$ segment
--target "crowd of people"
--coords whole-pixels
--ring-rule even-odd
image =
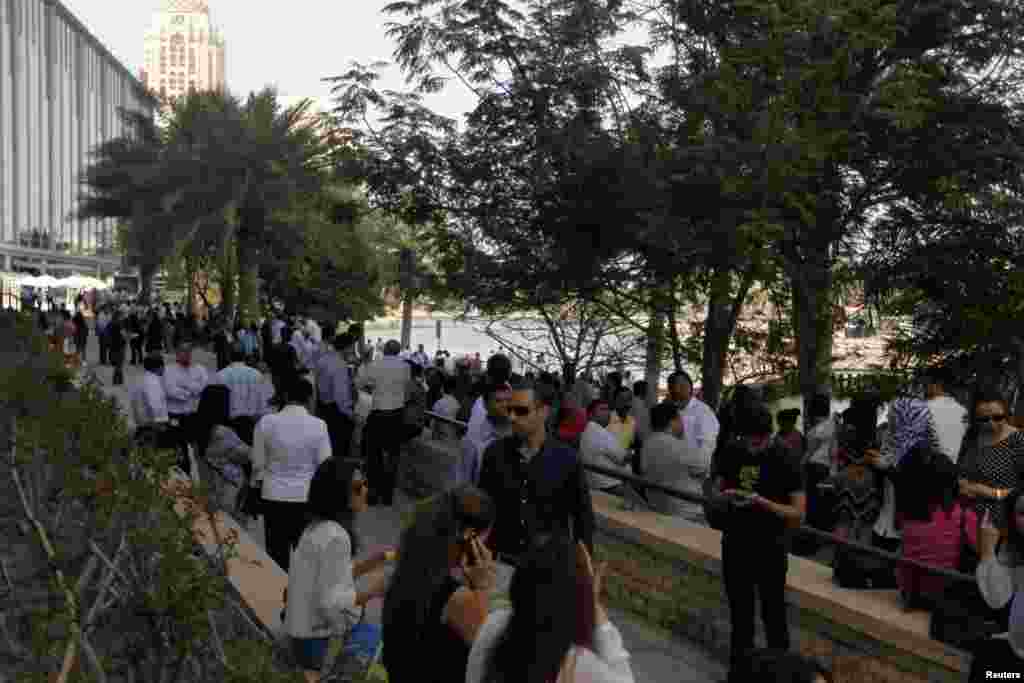
[[[485,364],[402,348],[396,341],[365,345],[362,330],[275,316],[252,326],[197,325],[168,306],[162,310],[102,311],[95,332],[106,339],[100,360],[118,366],[135,341],[144,371],[129,393],[139,437],[182,452],[181,464],[226,481],[222,504],[264,516],[268,554],[291,576],[285,620],[300,660],[314,667],[334,617],[376,598],[384,599],[384,635],[387,666],[394,680],[417,676],[404,653],[418,647],[449,653],[442,681],[459,669],[471,680],[564,678],[567,661],[592,680],[632,680],[627,654],[593,591],[601,580],[593,559],[593,490],[639,499],[658,512],[722,530],[723,576],[732,624],[730,681],[750,681],[757,599],[771,652],[790,649],[784,596],[789,551],[815,555],[817,547],[790,532],[804,523],[899,554],[908,562],[894,565],[841,547],[832,558],[837,583],[850,588],[897,587],[908,609],[928,609],[940,620],[949,598],[951,579],[920,566],[977,572],[981,609],[1004,612],[1010,640],[974,642],[979,653],[1019,664],[1024,638],[1015,639],[1009,609],[1024,551],[1017,532],[1024,437],[1012,424],[1006,398],[981,389],[963,406],[953,397],[950,377],[929,372],[922,395],[907,394],[890,403],[886,422],[879,427],[880,401],[859,398],[841,415],[832,415],[828,396],[816,397],[803,432],[796,429],[799,410],[770,411],[756,393],[741,386],[718,414],[698,397],[685,371],[669,375],[665,400],[651,404],[643,381],[628,387],[622,373],[612,372],[599,384],[582,377],[566,387],[557,373],[514,373],[508,357],[494,353]],[[457,443],[462,457],[448,495],[404,533],[397,551],[359,561],[353,516],[371,505],[391,505],[404,444],[418,436]],[[355,579],[398,557],[392,582],[376,581],[366,593],[355,591]],[[691,494],[687,499],[585,468],[592,464]],[[218,356],[216,373],[191,362],[191,343],[209,342]],[[499,584],[511,591],[512,611],[489,614],[488,597]],[[57,333],[77,344],[79,327],[70,315]],[[539,623],[562,635],[537,639]],[[166,368],[161,351],[177,351]],[[536,658],[514,656],[532,647]]]

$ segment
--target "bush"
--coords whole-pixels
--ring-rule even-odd
[[[0,314],[0,423],[6,436],[0,448],[0,563],[3,571],[0,616],[0,658],[5,659],[4,675],[13,674],[18,681],[153,681],[157,683],[258,680],[267,683],[301,680],[260,630],[252,625],[229,589],[224,569],[233,549],[233,539],[222,539],[214,563],[197,551],[191,528],[202,508],[192,499],[180,515],[164,484],[177,457],[173,453],[133,448],[119,407],[94,384],[76,385],[60,354],[50,352],[29,318],[7,312]]]

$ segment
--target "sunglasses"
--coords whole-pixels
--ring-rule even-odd
[[[988,422],[998,423],[1003,422],[1008,417],[1004,414],[999,415],[983,416],[977,416],[974,421],[981,424],[990,423]]]
[[[508,408],[509,413],[518,417],[524,417],[529,415],[532,411],[531,407],[525,406],[512,406]]]

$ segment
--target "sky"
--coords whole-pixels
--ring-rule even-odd
[[[391,61],[394,44],[385,34],[386,17],[381,10],[391,0],[289,0],[282,2],[243,0],[208,0],[212,19],[226,41],[226,76],[228,89],[238,96],[275,84],[281,95],[300,97],[329,97],[331,87],[320,79],[344,73],[352,60],[367,63],[378,60]],[[60,0],[133,74],[138,74],[143,62],[143,37],[164,0]],[[445,91],[426,100],[427,105],[439,113],[459,119],[475,105],[473,95],[457,84],[452,84]],[[399,90],[405,89],[400,72],[393,66],[379,82],[381,87]]]

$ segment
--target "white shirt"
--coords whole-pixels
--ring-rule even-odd
[[[940,449],[953,463],[957,463],[963,438],[967,429],[967,410],[952,397],[947,395],[943,395],[926,401],[932,415]]]
[[[835,457],[838,446],[836,431],[836,417],[832,416],[824,419],[816,424],[807,432],[806,436],[808,447],[807,462],[826,467],[833,473],[837,465]]]
[[[256,425],[252,453],[253,469],[252,482],[262,481],[262,494],[265,499],[284,502],[306,502],[310,483],[317,467],[331,456],[331,448],[326,422],[313,416],[302,406],[288,405],[278,413],[264,416]]]
[[[622,463],[627,455],[617,436],[594,421],[589,421],[581,437],[580,448],[580,454],[584,464],[601,466],[607,468],[620,470],[626,472]],[[604,490],[622,484],[621,480],[588,471],[586,475],[591,488]]]
[[[644,442],[641,454],[641,460],[644,476],[648,480],[684,491],[699,496],[703,494],[702,485],[708,473],[708,464],[702,457],[700,452],[689,448],[685,441],[667,432],[654,432]],[[703,510],[700,505],[670,496],[662,492],[651,489],[647,493],[648,499],[654,509],[663,514],[694,518]]]
[[[695,397],[691,397],[685,409],[680,412],[684,427],[684,439],[688,448],[700,454],[700,458],[710,467],[712,456],[716,447],[720,428],[719,420],[708,405]]]
[[[356,587],[353,575],[350,537],[343,527],[335,521],[323,521],[305,530],[291,556],[288,583],[288,597],[284,622],[287,635],[298,638],[328,637],[342,632],[346,625],[345,612],[355,616]]]
[[[138,382],[131,387],[129,395],[133,418],[136,428],[147,426],[158,423],[167,423],[169,419],[166,398],[163,384],[160,377],[152,372],[146,371]]]
[[[173,414],[191,414],[196,412],[201,391],[208,385],[209,375],[207,370],[204,366],[194,363],[187,368],[175,363],[165,367],[163,380],[167,398],[167,407],[169,412]]]
[[[293,332],[290,344],[295,350],[301,365],[308,368],[312,367],[311,358],[311,344],[301,331],[297,330]]]
[[[272,343],[276,345],[282,343],[282,332],[286,324],[281,319],[274,319],[271,323],[271,331]]]
[[[465,438],[474,445],[481,454],[493,442],[496,431],[494,426],[487,418],[487,410],[483,397],[479,397],[472,406],[470,419],[468,423]]]
[[[306,332],[308,337],[313,343],[318,344],[322,341],[322,330],[319,324],[312,320],[308,320],[305,327]]]
[[[405,404],[407,386],[411,379],[411,370],[406,362],[395,356],[385,356],[368,364],[360,374],[356,384],[360,388],[372,388],[373,410],[392,411],[402,408]]]
[[[576,656],[574,681],[596,683],[632,683],[634,678],[629,661],[629,655],[624,647],[620,633],[610,621],[596,627],[593,636],[594,650],[571,646],[566,657]],[[491,613],[479,632],[472,646],[467,664],[466,683],[483,683],[490,654],[507,627],[512,614],[511,610],[504,609]],[[558,683],[571,683],[560,678]]]
[[[227,386],[230,392],[229,404],[231,419],[241,416],[261,416],[267,414],[270,410],[269,402],[274,393],[273,383],[257,370],[241,362],[234,362],[214,375],[209,383]]]
[[[458,400],[450,394],[446,394],[436,402],[430,410],[436,414],[454,420],[457,416],[460,406]],[[444,440],[457,440],[457,429],[455,425],[438,421],[434,421],[433,435],[435,439]]]
[[[1024,593],[1019,592],[1024,580],[1024,567],[1012,566],[1010,554],[1004,546],[999,552],[981,561],[976,570],[976,579],[982,595],[988,606],[994,609],[1002,609],[1012,600],[1009,622],[1009,631],[1005,634],[994,638],[1005,638],[1018,658],[1024,659]]]

